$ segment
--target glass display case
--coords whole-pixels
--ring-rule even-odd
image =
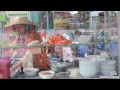
[[[98,16],[94,17],[94,22],[92,26],[96,27],[91,29],[89,24],[91,24],[89,20],[91,20],[89,16],[91,12],[87,12],[87,16],[90,19],[86,19],[85,25],[87,25],[86,27],[82,28],[80,28],[80,22],[79,22],[82,11],[80,12],[78,11],[74,19],[75,20],[71,19],[69,12],[53,12],[53,20],[51,21],[54,21],[51,26],[52,28],[54,25],[54,30],[45,30],[46,34],[46,42],[41,46],[39,47],[45,47],[47,52],[46,52],[50,59],[51,70],[55,72],[53,79],[87,79],[92,78],[90,79],[113,78],[119,78],[119,73],[120,71],[118,67],[119,67],[119,50],[118,46],[120,45],[119,38],[119,32],[118,32],[120,27],[119,22],[119,12],[113,11],[104,11],[99,13],[96,11]],[[12,34],[8,34],[4,33],[3,35],[2,33],[2,39],[4,36],[4,39],[0,41],[0,59],[6,58],[7,61],[9,57],[10,62],[9,62],[11,66],[19,61],[19,58],[22,58],[25,54],[25,49],[29,47],[24,45],[17,46],[14,42],[14,46],[9,43],[6,42],[11,41],[7,38]],[[65,22],[66,18],[66,16],[69,23],[70,24],[71,23],[76,24],[76,22],[79,23],[79,28],[68,28],[63,25],[63,22],[60,27],[58,27],[59,25],[56,26],[56,19],[61,19],[61,15]],[[38,73],[35,76],[31,77],[28,76],[20,70],[12,79],[41,79]],[[15,58],[12,57],[13,53],[15,50],[19,50],[20,54]],[[80,34],[79,38],[77,35]],[[82,20],[81,23],[83,23]]]

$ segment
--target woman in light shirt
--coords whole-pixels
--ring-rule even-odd
[[[37,47],[34,47],[37,46],[39,45],[40,46],[42,41],[41,37],[35,30],[36,26],[29,21],[28,22],[27,18],[22,17],[18,17],[14,19],[8,26],[11,26],[13,30],[19,34],[18,41],[23,41],[19,38],[21,37],[23,38],[24,36],[24,41],[22,43],[24,42],[25,45],[29,46],[35,46],[27,49],[25,54],[22,58],[20,62],[18,64],[14,65],[12,65],[14,66],[10,69],[15,70],[19,67],[23,67],[22,66],[25,68],[30,67],[34,67],[38,68],[42,70],[46,70],[50,69],[49,57],[48,59],[46,52],[45,53],[44,48],[40,47],[39,48]],[[17,56],[17,52],[15,52],[16,54]]]

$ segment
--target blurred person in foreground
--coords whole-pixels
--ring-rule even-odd
[[[41,70],[48,70],[50,68],[49,57],[48,59],[47,55],[42,47],[37,47],[40,46],[41,46],[41,42],[42,42],[41,36],[37,33],[35,29],[36,29],[36,26],[24,17],[16,17],[12,22],[7,25],[7,26],[12,27],[13,31],[17,32],[19,34],[17,38],[18,42],[18,43],[23,44],[27,46],[35,46],[33,47],[29,47],[26,51],[25,55],[23,56],[18,64],[12,66],[11,70],[15,70],[19,67],[27,68],[28,67],[32,67],[39,68]],[[17,55],[17,51],[16,53],[15,51],[14,56]]]

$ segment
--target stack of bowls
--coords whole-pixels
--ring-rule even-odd
[[[87,55],[87,58],[91,58],[97,61],[97,65],[96,66],[98,74],[100,71],[100,62],[105,61],[105,58],[103,58],[99,55]]]
[[[118,61],[114,60],[108,60],[100,62],[100,70],[102,75],[107,75],[116,74],[116,62]]]

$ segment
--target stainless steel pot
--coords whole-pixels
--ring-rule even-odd
[[[59,62],[57,63],[52,63],[51,65],[51,69],[57,73],[60,72],[66,72],[68,68],[70,65],[70,63],[66,62]]]

